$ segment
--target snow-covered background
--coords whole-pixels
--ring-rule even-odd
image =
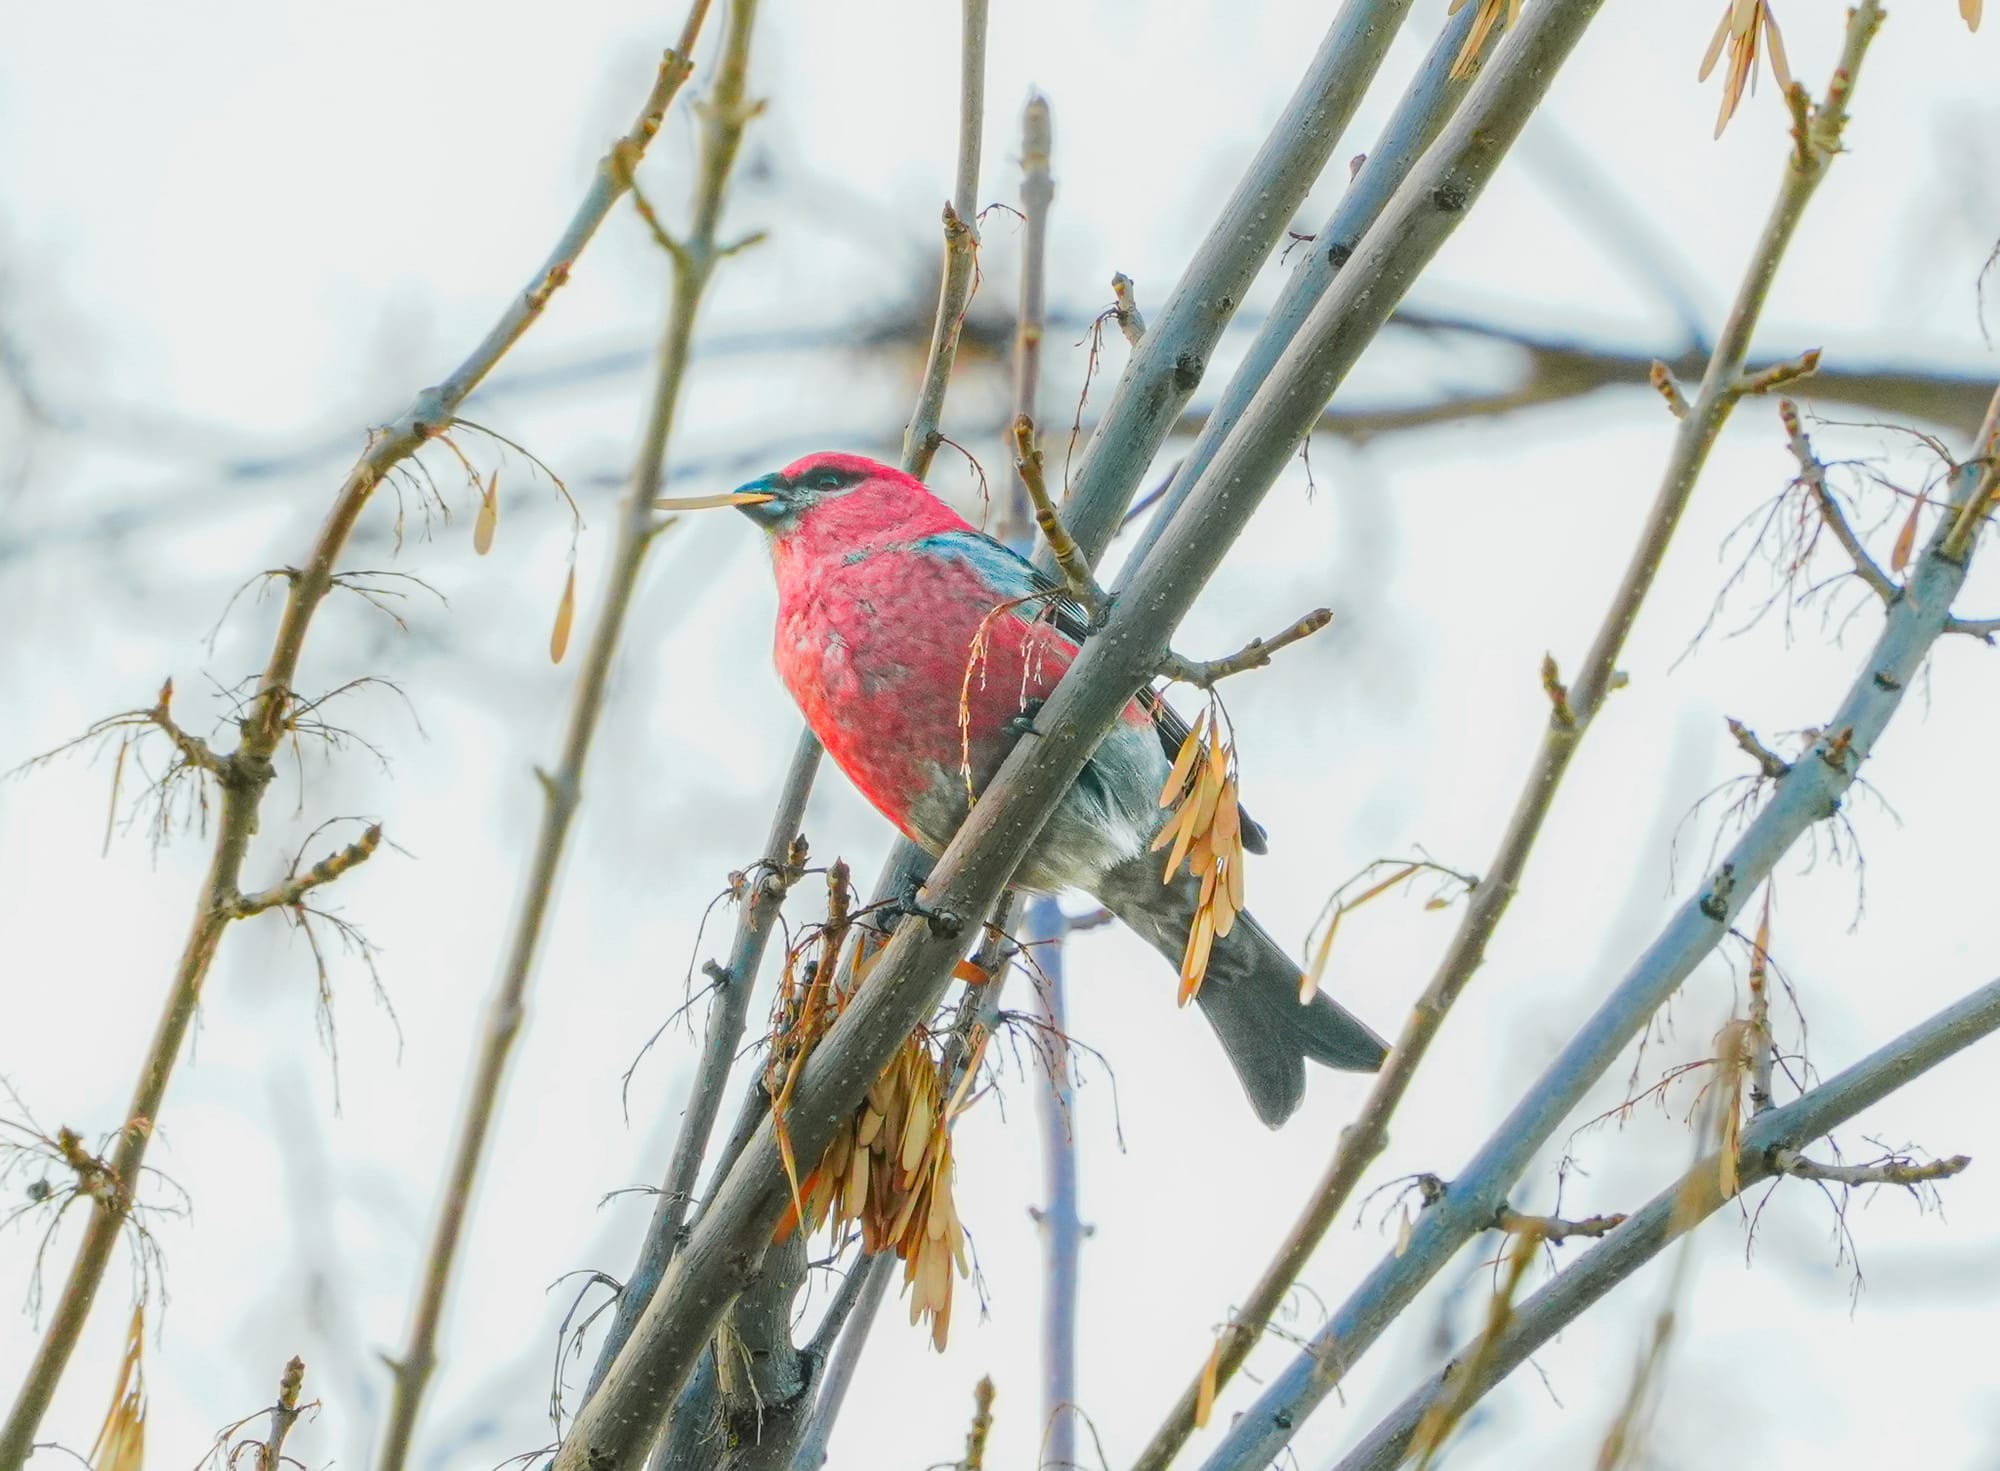
[[[209,636],[251,572],[299,558],[367,424],[385,421],[476,339],[535,264],[643,94],[678,9],[614,1],[8,6],[0,56],[0,330],[17,382],[0,393],[0,766],[148,703],[173,675],[178,713],[197,730],[261,661],[277,609],[246,593]],[[498,547],[477,560],[459,471],[430,462],[461,513],[426,534],[414,500],[399,550],[385,496],[346,560],[421,574],[407,633],[352,598],[323,609],[301,682],[310,691],[366,674],[343,719],[384,753],[308,754],[268,800],[251,878],[274,878],[308,829],[332,815],[380,817],[387,849],[331,892],[377,946],[393,1023],[357,960],[334,964],[337,1066],[315,1027],[314,971],[303,940],[270,915],[234,928],[151,1156],[193,1199],[192,1219],[155,1222],[171,1295],[147,1348],[156,1465],[193,1464],[215,1429],[264,1403],[294,1352],[325,1407],[290,1448],[309,1465],[365,1465],[573,668],[546,657],[570,526],[519,456],[502,465]],[[1323,437],[1287,477],[1177,640],[1210,656],[1323,602],[1336,627],[1229,689],[1250,803],[1273,830],[1250,897],[1264,923],[1301,941],[1319,904],[1365,861],[1421,846],[1441,862],[1484,865],[1547,713],[1536,676],[1544,650],[1574,664],[1617,577],[1672,432],[1643,391],[1348,448]],[[658,545],[640,595],[453,1296],[416,1462],[489,1467],[546,1441],[549,1376],[571,1271],[624,1272],[650,1206],[608,1190],[658,1179],[688,1078],[684,1030],[619,1090],[640,1043],[680,1001],[711,896],[756,852],[798,728],[767,663],[771,593],[755,534],[733,515],[694,517]],[[1743,766],[1722,725],[1740,717],[1777,743],[1830,712],[1878,615],[1769,619],[1729,638],[1770,586],[1754,565],[1713,635],[1683,658],[1742,547],[1723,540],[1793,472],[1771,405],[1746,402],[1715,457],[1625,661],[1632,685],[1610,702],[1559,803],[1485,970],[1450,1020],[1373,1176],[1450,1175],[1683,893],[1709,849],[1720,807],[1695,802]],[[718,272],[674,452],[677,493],[723,489],[817,446],[888,452],[901,430],[916,360],[869,335],[928,312],[937,206],[950,187],[957,8],[899,0],[869,6],[766,5],[752,62],[755,124],[728,218],[771,239]],[[1888,1192],[1851,1213],[1866,1290],[1853,1294],[1826,1199],[1790,1184],[1764,1213],[1747,1267],[1743,1221],[1728,1210],[1702,1236],[1654,1449],[1662,1465],[1712,1461],[1717,1444],[1766,1467],[2000,1463],[1990,1318],[2000,1304],[1999,1144],[1985,1051],[1949,1064],[1844,1134],[1851,1158],[1869,1137],[1976,1156],[1944,1213]],[[1116,1066],[1089,1074],[1079,1108],[1086,1245],[1082,1400],[1113,1466],[1128,1460],[1205,1354],[1213,1330],[1287,1227],[1364,1085],[1316,1074],[1304,1111],[1279,1135],[1256,1125],[1205,1028],[1171,1005],[1171,975],[1126,934],[1097,930],[1074,944],[1073,1028]],[[1660,277],[1635,270],[1592,218],[1630,209],[1705,321],[1718,322],[1772,193],[1785,141],[1769,77],[1720,143],[1695,72],[1717,4],[1608,6],[1547,106],[1416,295],[1421,304],[1616,345],[1678,347]],[[1110,273],[1156,309],[1316,46],[1326,7],[1024,0],[995,8],[983,199],[1012,200],[1018,107],[1032,85],[1056,124],[1051,306],[1072,322],[1107,305]],[[1849,153],[1834,170],[1771,295],[1763,353],[1970,371],[1995,362],[1978,321],[1975,280],[2000,228],[1992,48],[1940,0],[1896,7],[1862,80]],[[1829,1073],[2000,969],[1991,913],[2000,654],[1960,639],[1935,658],[1849,808],[1867,858],[1863,875],[1825,845],[1784,865],[1773,948],[1803,995],[1814,1065]],[[117,1123],[181,938],[207,848],[198,835],[104,839],[110,761],[75,757],[0,787],[0,1071],[50,1128]],[[887,1311],[832,1447],[835,1467],[922,1467],[957,1455],[978,1376],[999,1386],[992,1465],[1033,1466],[1040,1180],[1026,1081],[961,1125],[960,1206],[987,1289],[940,1357]],[[628,210],[469,414],[533,449],[571,482],[588,528],[578,551],[582,619],[636,436],[665,265]],[[1458,1458],[1466,1465],[1583,1464],[1614,1409],[1665,1275],[1626,1287],[1496,1394]],[[1486,1280],[1477,1250],[1360,1366],[1297,1453],[1316,1466],[1479,1321]],[[1329,985],[1392,1032],[1450,931],[1451,915],[1388,899],[1343,924]],[[1569,1213],[1625,1209],[1687,1158],[1689,1101],[1580,1140]],[[87,1447],[109,1396],[129,1289],[121,1262],[102,1296],[44,1435]],[[1504,377],[1504,354],[1378,354],[1355,378],[1353,402]],[[39,1227],[0,1233],[0,1391],[10,1397],[35,1340],[28,1295]],[[815,851],[872,874],[887,827],[830,772],[806,823]],[[1331,1303],[1394,1242],[1379,1203],[1335,1232],[1306,1276]],[[968,359],[946,431],[997,465],[1006,374]],[[1702,1055],[1740,977],[1707,966],[1647,1065]],[[1337,159],[1362,151],[1444,14],[1423,0]],[[1794,72],[1817,87],[1840,41],[1833,6],[1784,5]],[[642,177],[678,219],[694,153],[683,101]],[[1820,431],[1828,456],[1867,454],[1907,486],[1924,453],[1883,430]],[[1067,423],[1082,378],[1081,328],[1051,332],[1044,418]],[[1018,227],[988,216],[985,305],[1012,297]],[[1521,1205],[1553,1201],[1552,1157],[1524,1183]],[[973,481],[947,450],[933,482],[969,498]],[[2000,612],[2000,581],[1974,574],[1971,611]],[[1310,229],[1346,170],[1337,162],[1300,219]]]

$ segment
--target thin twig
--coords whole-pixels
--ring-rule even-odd
[[[1119,271],[1111,277],[1114,300],[1113,316],[1129,346],[1137,347],[1146,332],[1146,324],[1137,304],[1135,287],[1130,277]]]
[[[270,1429],[266,1438],[259,1446],[256,1464],[258,1471],[279,1471],[284,1462],[283,1448],[291,1430],[303,1412],[300,1403],[305,1367],[302,1358],[294,1356],[288,1363],[281,1379],[278,1397],[270,1409]]]
[[[496,1113],[507,1062],[524,1019],[527,989],[553,896],[622,630],[654,530],[653,507],[666,466],[668,443],[683,386],[697,312],[717,260],[718,229],[727,184],[746,124],[757,110],[746,95],[748,53],[756,0],[731,0],[721,59],[704,109],[691,224],[673,259],[673,295],[639,454],[620,509],[599,613],[578,674],[560,758],[552,771],[540,773],[542,815],[498,980],[488,1005],[468,1096],[444,1176],[445,1188],[420,1275],[407,1346],[392,1363],[393,1392],[377,1463],[378,1471],[401,1471],[408,1458],[419,1407],[435,1362],[437,1334],[449,1282],[471,1206],[473,1187]],[[690,45],[706,4],[698,0],[681,53]],[[620,153],[622,172],[629,179],[631,163]]]
[[[1748,726],[1733,718],[1726,718],[1726,724],[1736,744],[1758,764],[1761,774],[1769,780],[1781,780],[1791,769],[1790,764],[1771,751]]]
[[[1504,1205],[1496,1214],[1492,1227],[1509,1235],[1530,1236],[1540,1242],[1559,1244],[1571,1238],[1597,1238],[1605,1235],[1628,1219],[1624,1213],[1602,1214],[1576,1220],[1522,1213]]]
[[[792,1471],[817,1471],[825,1462],[828,1441],[863,1353],[876,1315],[894,1278],[895,1258],[893,1252],[883,1252],[856,1264],[852,1272],[861,1277],[861,1290],[830,1347],[822,1346],[826,1355],[810,1423],[802,1436],[792,1464]]]
[[[974,1389],[974,1414],[968,1430],[965,1453],[959,1464],[959,1471],[984,1471],[987,1445],[993,1422],[992,1406],[995,1398],[995,1389],[991,1376],[982,1376]]]
[[[1975,533],[2000,495],[2000,389],[1996,389],[1975,439],[1972,457],[1967,463],[1978,466],[1981,472],[1975,491],[1949,526],[1939,545],[1944,555],[1959,559],[1968,554]]]
[[[1206,690],[1232,675],[1267,666],[1277,652],[1325,628],[1332,620],[1332,610],[1320,607],[1270,638],[1257,638],[1233,654],[1211,661],[1192,661],[1170,651],[1161,663],[1158,673],[1162,678],[1191,684]]]
[[[1035,521],[1072,597],[1095,619],[1101,616],[1106,601],[1095,581],[1087,555],[1068,532],[1047,491],[1044,478],[1042,450],[1035,444],[1036,424],[1028,412],[1020,412],[1013,423],[1014,468],[1032,506]]]
[[[1963,1154],[1921,1163],[1899,1155],[1869,1164],[1851,1165],[1828,1164],[1812,1160],[1796,1149],[1783,1148],[1770,1152],[1770,1163],[1774,1172],[1796,1178],[1853,1187],[1885,1184],[1909,1188],[1955,1176],[1970,1165],[1971,1157]]]
[[[123,1129],[112,1163],[121,1180],[135,1181],[198,997],[227,924],[263,795],[274,773],[273,762],[287,731],[294,681],[314,614],[335,584],[335,564],[377,486],[451,422],[457,408],[540,316],[624,191],[633,163],[644,153],[691,68],[689,56],[710,0],[694,0],[677,49],[666,53],[637,120],[599,166],[590,188],[545,262],[468,357],[445,380],[423,391],[394,423],[376,432],[366,452],[348,473],[305,562],[288,574],[289,590],[272,649],[241,727],[241,743],[231,758],[238,779],[224,789],[214,848],[190,930],[125,1118],[146,1127]],[[50,1324],[0,1436],[0,1471],[17,1471],[31,1451],[37,1428],[66,1366],[118,1238],[123,1213],[101,1208],[94,1212]]]
[[[1781,400],[1779,410],[1790,448],[1799,466],[1798,482],[1806,486],[1812,495],[1823,520],[1851,561],[1855,573],[1885,604],[1895,598],[1900,590],[1897,584],[1868,554],[1829,489],[1824,464],[1818,459],[1804,430],[1796,406],[1789,400]]]
[[[313,889],[331,882],[369,858],[377,850],[382,838],[381,824],[377,823],[369,826],[355,842],[329,855],[304,873],[296,875],[284,883],[253,894],[239,895],[233,905],[233,917],[242,918],[273,908],[296,905]]]
[[[976,283],[979,240],[977,221],[982,128],[966,125],[968,119],[983,121],[988,0],[963,0],[960,82],[960,121],[954,191],[943,210],[944,252],[938,303],[929,351],[915,409],[904,433],[902,467],[917,479],[924,479],[941,437],[941,414],[967,308]]]
[[[1034,93],[1022,111],[1022,261],[1014,356],[1014,388],[1015,422],[1009,426],[1008,459],[1013,460],[1032,448],[1032,436],[1026,451],[1016,438],[1019,416],[1036,419],[1042,345],[1046,327],[1046,264],[1048,217],[1055,190],[1051,171],[1053,140],[1051,112],[1046,98]],[[1031,516],[1039,513],[1018,465],[991,529],[995,538],[1018,548],[1033,537]]]
[[[1078,1331],[1082,1245],[1087,1231],[1080,1217],[1076,1129],[1076,1099],[1066,1005],[1066,938],[1069,926],[1057,899],[1041,896],[1027,905],[1027,935],[1040,975],[1036,998],[1047,1029],[1047,1042],[1035,1050],[1045,1076],[1035,1095],[1044,1158],[1045,1202],[1034,1214],[1043,1246],[1042,1302],[1042,1443],[1036,1466],[1065,1467],[1077,1465]]]

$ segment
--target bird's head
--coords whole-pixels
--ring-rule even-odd
[[[959,523],[959,518],[918,480],[897,469],[862,456],[822,451],[739,487],[732,498],[740,510],[782,543],[804,531],[811,540],[853,542],[881,534],[918,535]]]

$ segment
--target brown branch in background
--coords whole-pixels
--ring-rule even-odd
[[[1267,666],[1277,652],[1325,628],[1332,620],[1332,610],[1322,607],[1306,615],[1291,626],[1268,638],[1256,638],[1235,653],[1212,661],[1192,661],[1170,651],[1157,671],[1161,678],[1187,683],[1209,691],[1221,680],[1237,674]]]
[[[446,380],[421,392],[398,420],[373,434],[367,451],[348,473],[305,562],[287,574],[289,590],[272,648],[248,711],[239,723],[240,745],[230,757],[214,847],[190,931],[125,1116],[127,1126],[111,1163],[121,1181],[136,1181],[172,1071],[223,932],[233,919],[239,881],[265,790],[274,776],[273,760],[288,730],[296,675],[313,615],[334,585],[335,564],[376,488],[401,464],[449,426],[460,404],[539,317],[619,198],[632,163],[644,153],[691,68],[689,56],[710,0],[694,0],[677,49],[667,52],[636,121],[599,166],[584,199],[527,289],[510,304],[477,347]],[[101,1204],[93,1213],[55,1312],[0,1436],[0,1471],[18,1471],[76,1343],[112,1253],[126,1210]]]
[[[1035,443],[1035,422],[1028,412],[1019,412],[1014,421],[1015,470],[1033,508],[1035,521],[1052,552],[1069,592],[1094,619],[1102,612],[1106,599],[1094,580],[1088,558],[1067,530],[1046,489],[1042,453]]]
[[[541,818],[498,980],[487,1009],[466,1104],[446,1171],[439,1213],[419,1277],[407,1346],[391,1363],[394,1389],[377,1463],[379,1471],[400,1471],[407,1462],[421,1400],[435,1363],[436,1341],[449,1281],[470,1210],[476,1176],[495,1116],[507,1061],[524,1020],[527,988],[555,890],[555,881],[581,794],[582,781],[632,595],[658,525],[653,519],[698,311],[718,258],[718,230],[725,192],[746,125],[758,109],[746,96],[748,50],[756,11],[755,0],[730,0],[723,49],[709,97],[704,104],[690,228],[671,256],[673,290],[641,446],[619,513],[598,618],[578,673],[561,754],[554,770],[538,773],[543,797]],[[623,178],[631,177],[631,157],[614,149]],[[698,0],[687,43],[706,6]]]
[[[1522,359],[1523,369],[1511,387],[1446,394],[1409,403],[1357,407],[1329,406],[1312,431],[1360,444],[1389,435],[1478,420],[1498,419],[1616,389],[1651,386],[1680,418],[1687,403],[1673,380],[1697,380],[1705,370],[1707,355],[1696,349],[1663,358],[1657,351],[1601,347],[1476,319],[1403,309],[1392,318],[1392,325],[1405,331],[1460,338],[1508,350]],[[1876,417],[1919,420],[1970,433],[1979,422],[1992,388],[1989,377],[1893,366],[1830,367],[1822,360],[1801,396],[1820,406],[1836,406]],[[1210,412],[1205,408],[1185,412],[1175,426],[1176,436],[1199,435]]]
[[[1744,274],[1726,323],[1702,371],[1699,392],[1679,423],[1656,496],[1617,592],[1593,639],[1580,675],[1562,691],[1503,836],[1434,975],[1415,1006],[1353,1123],[1343,1130],[1331,1161],[1299,1219],[1219,1340],[1206,1369],[1197,1374],[1135,1465],[1138,1471],[1161,1471],[1188,1436],[1204,1379],[1224,1385],[1240,1367],[1370,1164],[1385,1149],[1390,1121],[1458,996],[1476,973],[1524,874],[1533,847],[1571,761],[1604,701],[1619,682],[1617,661],[1715,441],[1741,395],[1747,350],[1775,274],[1809,201],[1838,153],[1849,79],[1881,16],[1875,4],[1863,3],[1851,28],[1842,66],[1804,133],[1810,145],[1802,167],[1796,154],[1788,160],[1772,210]]]

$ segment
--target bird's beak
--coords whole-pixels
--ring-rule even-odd
[[[751,519],[768,529],[775,529],[793,509],[782,493],[782,478],[775,472],[744,484],[722,499],[726,503],[735,506]]]
[[[704,496],[658,498],[653,502],[656,509],[671,511],[689,511],[727,507],[745,507],[769,503],[778,499],[775,493],[765,487],[770,478],[766,477],[730,493]]]

